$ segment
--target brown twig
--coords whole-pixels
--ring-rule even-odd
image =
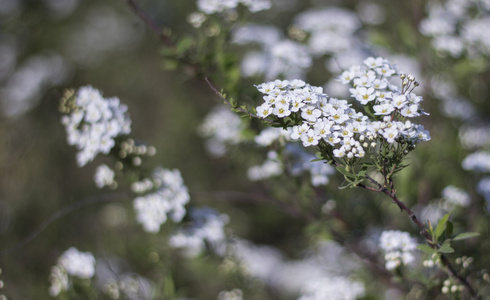
[[[216,89],[212,84],[206,76],[204,79],[208,85],[216,94],[219,97],[228,105],[232,108],[240,112],[245,113],[251,117],[257,118],[261,118],[257,115],[253,114],[247,110],[240,107],[234,107],[231,103],[227,98],[223,96],[223,94]],[[272,120],[268,119],[262,119],[269,122],[272,122]]]
[[[161,30],[147,15],[133,0],[125,0],[128,5],[139,18],[145,23],[148,28],[160,38],[161,42],[162,42],[168,47],[174,48],[175,44],[170,37]]]

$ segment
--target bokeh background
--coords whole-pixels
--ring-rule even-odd
[[[58,107],[64,89],[90,85],[102,91],[106,97],[117,97],[128,106],[132,122],[132,136],[156,147],[157,153],[148,163],[180,170],[195,204],[211,206],[229,215],[228,232],[257,244],[272,246],[281,251],[286,258],[299,259],[315,240],[339,240],[351,245],[367,235],[385,228],[409,231],[417,238],[417,231],[388,199],[358,190],[337,190],[343,178],[333,174],[327,187],[313,189],[287,178],[252,183],[247,177],[247,168],[262,161],[266,152],[247,144],[230,148],[227,156],[217,158],[207,152],[204,139],[197,129],[209,111],[222,102],[202,79],[185,68],[170,70],[163,57],[165,47],[128,6],[125,1],[59,0],[1,0],[0,5],[0,228],[0,278],[5,285],[0,291],[9,299],[48,299],[49,273],[60,254],[71,246],[122,261],[134,272],[152,279],[157,284],[172,277],[178,296],[199,299],[215,299],[220,291],[232,287],[239,279],[218,272],[219,258],[209,255],[190,261],[164,243],[164,236],[169,229],[162,228],[163,236],[144,233],[136,222],[131,202],[133,198],[124,188],[115,192],[98,190],[92,181],[97,162],[105,161],[102,157],[82,168],[77,167],[74,147],[68,146]],[[285,34],[291,31],[291,21],[299,12],[314,8],[337,6],[355,13],[363,23],[356,35],[366,43],[362,46],[366,54],[387,55],[418,77],[424,98],[423,107],[431,115],[420,121],[431,131],[432,140],[416,149],[410,157],[410,166],[396,178],[397,189],[401,199],[420,210],[441,198],[441,191],[450,184],[465,190],[471,197],[471,205],[454,208],[453,220],[458,231],[478,231],[480,238],[456,245],[456,250],[474,258],[474,272],[490,267],[488,231],[489,219],[484,196],[476,187],[483,174],[462,169],[461,162],[472,152],[489,150],[489,94],[490,72],[487,53],[477,58],[467,56],[453,57],[433,48],[430,38],[420,33],[419,24],[428,14],[427,1],[310,1],[276,0],[272,9],[250,17],[253,21],[276,26]],[[188,14],[197,10],[195,0],[157,1],[146,0],[137,2],[152,21],[175,40],[198,31],[187,23]],[[325,57],[316,57],[304,77],[311,84],[322,86],[339,74],[327,69]],[[71,205],[112,192],[110,202],[102,201],[78,208],[64,216],[47,223],[54,214]],[[258,291],[249,299],[289,299],[278,291],[263,284],[254,283]],[[346,218],[344,223],[321,215],[321,207],[330,199],[335,201],[337,210]],[[375,287],[386,287],[384,278],[377,274],[364,299],[389,299]],[[291,210],[280,199],[296,193],[313,202],[300,204],[299,213]],[[266,78],[259,76],[241,79],[231,92],[239,102],[243,85],[261,84]],[[460,137],[464,128],[481,128],[473,146],[464,145]],[[242,99],[252,105],[260,103],[260,94],[248,91]],[[446,83],[457,97],[442,96],[438,92]],[[370,278],[369,268],[359,267],[358,278]],[[230,83],[214,74],[218,90]],[[430,297],[431,291],[420,287],[422,294],[411,299]],[[240,58],[246,47],[229,50]],[[335,237],[326,228],[334,228],[344,235]],[[403,289],[408,293],[417,285],[407,283]],[[305,211],[321,216],[312,220]],[[257,131],[261,124],[253,122],[253,128]],[[105,299],[101,292],[93,299]]]

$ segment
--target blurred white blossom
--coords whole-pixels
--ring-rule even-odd
[[[355,13],[339,8],[332,7],[320,9],[316,8],[303,12],[296,16],[294,24],[299,28],[309,33],[308,45],[312,53],[316,55],[334,54],[351,48],[357,41],[354,36],[354,32],[361,26],[359,19]]]
[[[64,291],[68,290],[71,286],[71,281],[70,276],[72,276],[84,279],[89,279],[93,277],[95,273],[95,264],[96,262],[94,256],[89,252],[81,252],[72,246],[60,256],[56,265],[52,268],[50,277],[51,285],[49,291],[50,295],[55,296]]]
[[[86,86],[79,89],[75,96],[75,103],[76,108],[68,115],[62,116],[62,123],[65,127],[67,135],[68,144],[77,146],[79,150],[77,157],[78,165],[81,167],[93,160],[98,153],[108,154],[115,145],[115,138],[121,135],[128,135],[131,131],[131,121],[127,114],[127,106],[120,103],[119,98],[103,98],[100,92],[90,86]]]
[[[51,52],[43,54],[34,55],[25,60],[9,77],[0,91],[2,96],[0,104],[4,115],[15,117],[20,116],[36,106],[48,88],[58,85],[64,82],[68,77],[70,69],[65,59],[55,52]],[[3,48],[4,52],[10,50]],[[4,55],[13,55],[8,53],[4,53]],[[8,60],[1,63],[7,64]]]
[[[198,128],[198,133],[202,136],[208,138],[206,142],[206,148],[210,154],[218,157],[225,154],[228,146],[237,144],[243,140],[243,133],[242,133],[246,126],[242,119],[228,108],[223,106],[217,106],[210,111]]]
[[[450,205],[452,206],[457,205],[455,206],[468,207],[471,201],[470,195],[465,191],[461,189],[454,186],[448,186],[443,189],[442,194],[443,199]]]
[[[197,255],[203,251],[208,243],[211,246],[213,251],[219,255],[223,255],[226,249],[226,236],[224,231],[224,227],[228,222],[229,219],[227,215],[223,214],[219,214],[216,210],[207,207],[203,208],[194,208],[190,210],[191,224],[185,228],[180,230],[171,236],[169,240],[170,245],[177,248],[183,248],[189,256],[193,256]]]
[[[253,166],[248,169],[247,174],[249,179],[253,181],[263,180],[264,179],[280,175],[283,173],[283,165],[276,151],[268,151],[267,158],[262,165]]]
[[[270,9],[272,4],[269,0],[198,0],[197,5],[199,10],[207,14],[211,14],[223,12],[234,9],[240,4],[241,4],[248,8],[252,13],[264,10]]]
[[[456,0],[449,0],[442,3],[432,1],[428,1],[426,6],[428,14],[427,18],[423,19],[419,26],[421,33],[432,38],[432,45],[436,50],[454,57],[459,57],[465,53],[470,57],[477,57],[490,54],[490,34],[488,30],[490,23],[490,8],[480,0],[468,0],[464,1]]]
[[[190,197],[186,186],[185,186],[179,170],[176,169],[172,170],[158,168],[154,171],[152,179],[156,190],[134,199],[133,205],[137,215],[138,222],[142,224],[145,231],[155,233],[160,232],[160,226],[165,222],[169,216],[175,222],[180,222],[184,216],[186,211],[185,206],[189,201]]]
[[[104,164],[97,166],[96,172],[94,175],[94,180],[98,188],[101,188],[105,186],[112,186],[116,183],[114,179],[115,175],[115,173],[111,168]]]
[[[383,231],[380,237],[379,241],[379,245],[380,249],[384,252],[386,262],[385,266],[387,270],[392,270],[402,265],[408,265],[412,264],[415,260],[414,251],[417,245],[414,239],[406,232],[399,231],[393,230]]]
[[[480,173],[489,173],[490,171],[490,152],[482,151],[478,151],[469,155],[462,161],[462,165],[463,169]]]

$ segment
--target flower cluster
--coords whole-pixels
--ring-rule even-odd
[[[481,173],[490,173],[490,152],[483,151],[479,151],[469,155],[463,160],[462,165],[463,169]]]
[[[256,181],[280,175],[283,173],[283,164],[279,157],[277,152],[273,151],[268,151],[267,158],[262,165],[253,166],[248,169],[247,173],[249,180]]]
[[[252,12],[256,12],[270,9],[272,5],[270,0],[198,0],[197,5],[199,10],[207,14],[219,13],[231,10],[236,8],[240,3],[246,7]]]
[[[287,78],[292,78],[303,77],[306,70],[312,66],[312,59],[308,47],[289,39],[282,38],[280,31],[275,27],[250,24],[237,29],[234,33],[233,41],[241,45],[251,43],[260,45],[260,51],[252,51],[247,53],[243,59],[241,64],[243,76],[249,76],[262,75],[269,79],[276,78],[281,75]]]
[[[304,150],[306,149],[296,144],[287,144],[285,150],[285,154],[290,160],[288,165],[290,172],[293,176],[299,176],[305,172],[309,172],[311,176],[311,182],[312,186],[316,186],[327,185],[329,181],[329,176],[335,173],[335,169],[330,165],[322,161],[318,161],[314,155]]]
[[[333,8],[315,9],[303,12],[296,17],[295,24],[299,29],[309,33],[309,37],[307,42],[309,47],[314,55],[334,54],[343,51],[347,50],[352,47],[355,42],[353,34],[361,25],[359,20],[355,14],[349,11],[339,8]]]
[[[161,168],[157,168],[153,174],[152,179],[147,179],[142,181],[139,188],[132,187],[134,191],[138,191],[142,193],[152,190],[154,191],[145,195],[135,198],[133,203],[137,214],[137,220],[142,224],[145,231],[155,233],[159,232],[161,225],[166,222],[168,216],[170,216],[174,222],[180,222],[186,213],[185,206],[189,201],[190,197],[187,188],[184,184],[179,170],[170,170]]]
[[[61,292],[66,291],[71,288],[71,282],[69,276],[72,276],[84,279],[89,279],[93,277],[95,273],[95,264],[96,262],[94,256],[89,252],[81,252],[72,246],[60,256],[56,265],[52,267],[50,276],[51,286],[49,290],[50,295],[55,296],[59,295]]]
[[[115,172],[109,167],[105,164],[102,164],[97,167],[96,172],[94,175],[94,180],[98,188],[103,188],[104,186],[115,187],[118,185],[114,179],[115,176]]]
[[[490,25],[490,5],[488,1],[471,0],[467,1],[454,0],[450,0],[440,4],[434,4],[433,1],[429,1],[428,7],[428,17],[420,22],[420,31],[425,35],[433,38],[432,43],[434,48],[439,51],[446,53],[454,57],[458,57],[465,53],[471,56],[490,55],[490,37],[488,29]]]
[[[212,154],[216,156],[221,156],[225,154],[227,150],[227,145],[235,145],[243,140],[243,136],[242,132],[245,128],[245,125],[241,118],[236,114],[232,112],[226,107],[222,106],[218,106],[212,110],[206,117],[198,129],[200,135],[208,138],[206,145],[207,150]],[[222,125],[226,123],[226,127]]]
[[[311,173],[311,182],[313,186],[326,185],[329,181],[328,176],[334,173],[333,167],[320,161],[312,161],[317,158],[304,150],[305,149],[294,144],[287,143],[282,156],[279,156],[277,152],[273,151],[268,152],[266,161],[262,165],[251,167],[248,171],[248,178],[251,180],[261,180],[270,177],[282,174],[283,169],[287,169],[292,176],[299,176],[305,172]],[[269,127],[261,131],[254,139],[256,144],[263,147],[272,145],[275,142],[283,143],[291,141],[291,130],[285,130],[281,128]]]
[[[236,288],[230,291],[221,291],[218,296],[218,300],[243,300],[243,294],[242,290]]]
[[[456,206],[454,205],[465,207],[469,206],[471,199],[470,195],[465,191],[461,189],[454,186],[448,186],[443,189],[442,194],[443,199],[444,199],[446,204],[450,206]]]
[[[195,208],[190,211],[190,217],[192,220],[192,224],[187,228],[176,233],[170,237],[169,242],[173,247],[180,248],[185,248],[188,255],[193,256],[197,255],[205,249],[207,243],[212,246],[214,251],[218,254],[223,254],[226,249],[224,227],[228,221],[228,215],[220,214],[215,210],[210,208]]]
[[[306,283],[303,289],[303,295],[297,300],[311,300],[330,299],[347,300],[356,299],[364,295],[365,291],[363,284],[345,277],[329,277],[325,278],[316,278]]]
[[[416,248],[416,244],[414,239],[410,237],[409,233],[399,231],[392,230],[388,231],[383,231],[379,240],[379,246],[383,251],[385,255],[386,264],[385,265],[386,269],[391,270],[395,269],[401,265],[408,265],[414,262],[415,258],[413,252]]]
[[[398,142],[405,142],[411,145],[431,139],[428,133],[421,125],[414,124],[405,119],[416,117],[423,113],[418,105],[423,99],[411,92],[418,84],[412,76],[401,75],[403,81],[401,90],[387,81],[398,72],[389,62],[382,58],[374,58],[370,57],[364,61],[364,66],[354,66],[342,73],[340,80],[345,84],[349,83],[353,86],[350,90],[352,95],[365,109],[371,118],[353,109],[347,100],[340,100],[336,98],[330,98],[324,93],[322,88],[309,85],[301,80],[283,81],[277,80],[260,84],[256,88],[264,94],[264,103],[256,108],[257,113],[262,119],[272,115],[277,119],[287,119],[283,122],[293,123],[291,137],[292,139],[301,140],[304,147],[315,146],[322,142],[337,148],[333,152],[334,157],[360,158],[364,157],[367,149],[376,147],[378,139],[391,144]]]
[[[78,165],[83,166],[94,159],[98,153],[108,154],[115,145],[115,138],[121,135],[128,135],[131,131],[131,121],[127,115],[127,106],[120,104],[119,98],[103,98],[99,91],[90,86],[86,86],[79,89],[76,95],[71,95],[64,98],[61,107],[61,111],[70,114],[62,117],[62,123],[65,127],[68,144],[72,145],[76,145],[79,150],[77,154]]]

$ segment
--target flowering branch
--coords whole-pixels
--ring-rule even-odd
[[[433,238],[426,228],[417,217],[413,211],[405,205],[402,201],[398,199],[396,195],[396,191],[393,187],[393,180],[391,179],[386,179],[389,176],[385,176],[385,183],[387,180],[390,186],[390,190],[386,188],[386,182],[384,187],[375,180],[367,175],[366,174],[366,178],[378,188],[376,189],[371,188],[362,184],[359,184],[358,187],[366,189],[371,191],[383,193],[392,199],[394,203],[398,205],[401,210],[406,212],[410,219],[417,225],[420,230],[420,234],[425,237],[429,246],[435,250],[439,250],[441,246],[433,240]],[[439,254],[440,259],[443,264],[449,271],[452,276],[456,278],[466,287],[473,298],[477,300],[481,298],[468,281],[466,277],[462,276],[454,267],[450,262],[448,258],[442,253]]]

